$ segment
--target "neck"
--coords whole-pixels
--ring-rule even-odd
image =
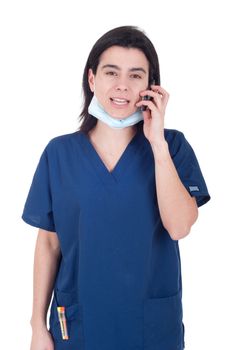
[[[128,143],[133,137],[136,134],[137,130],[137,126],[135,125],[120,129],[114,129],[110,127],[105,123],[98,120],[96,126],[92,129],[89,132],[89,136],[94,138],[95,142],[112,149],[115,148],[116,145],[121,146],[128,144]]]

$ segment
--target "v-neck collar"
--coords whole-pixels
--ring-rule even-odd
[[[119,159],[114,167],[112,171],[109,171],[87,135],[83,132],[79,130],[80,139],[84,148],[85,153],[90,161],[94,166],[101,179],[104,178],[107,182],[115,185],[120,179],[120,175],[124,173],[129,168],[131,163],[133,163],[136,154],[143,144],[142,140],[144,136],[142,131],[138,129],[136,133],[132,138],[121,155]]]

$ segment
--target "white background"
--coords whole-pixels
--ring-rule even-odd
[[[21,219],[22,210],[33,175],[42,150],[52,137],[75,131],[78,126],[78,116],[81,110],[81,83],[83,70],[90,50],[97,39],[107,31],[121,25],[136,25],[143,29],[152,41],[158,53],[161,73],[161,84],[170,94],[166,115],[165,127],[178,129],[183,132],[195,151],[211,196],[210,202],[199,208],[199,218],[192,228],[190,235],[179,242],[182,261],[183,297],[186,350],[232,349],[231,330],[232,297],[231,278],[232,263],[231,254],[231,196],[232,192],[230,120],[232,116],[231,99],[231,64],[232,60],[231,41],[231,14],[228,1],[181,0],[171,1],[97,1],[92,4],[86,1],[12,1],[1,1],[0,16],[1,53],[0,58],[1,170],[1,252],[0,256],[1,280],[1,333],[6,341],[4,349],[29,349],[31,333],[30,321],[32,304],[32,279],[34,247],[38,229],[25,224]]]

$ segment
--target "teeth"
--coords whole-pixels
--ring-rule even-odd
[[[114,98],[113,100],[120,101],[118,102],[122,102],[126,101],[127,103],[127,100],[125,99]]]
[[[124,104],[128,103],[128,100],[124,99],[114,98],[112,98],[113,101],[119,104]]]

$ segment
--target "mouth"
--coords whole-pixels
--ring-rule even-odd
[[[110,99],[113,103],[114,104],[119,106],[123,106],[128,105],[130,101],[126,99],[122,98],[110,98]]]

